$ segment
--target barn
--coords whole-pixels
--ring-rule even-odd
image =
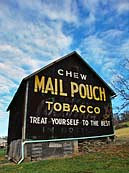
[[[33,160],[67,155],[76,152],[78,147],[78,140],[102,138],[114,136],[112,117],[112,108],[111,99],[115,97],[115,93],[99,75],[84,61],[78,53],[75,51],[42,68],[23,79],[19,87],[7,109],[9,112],[8,141],[8,158],[16,162],[21,163],[25,159]]]

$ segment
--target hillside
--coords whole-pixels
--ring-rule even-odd
[[[40,172],[49,173],[111,173],[129,173],[129,144],[127,141],[124,145],[119,143],[119,145],[113,144],[102,146],[99,151],[87,153],[84,153],[77,156],[73,156],[72,158],[65,158],[59,159],[45,160],[34,162],[23,162],[23,163],[19,165],[15,165],[15,164],[8,161],[4,158],[4,153],[2,150],[0,153],[0,173],[29,173],[42,173]]]
[[[115,130],[115,134],[117,137],[122,137],[122,138],[129,138],[129,121],[128,122],[120,123],[119,126],[121,126],[122,128],[119,128],[119,129]],[[124,126],[126,126],[125,128]],[[122,127],[123,126],[123,127]]]
[[[81,153],[77,155],[70,158],[53,159],[49,160],[43,160],[35,162],[24,162],[19,165],[14,164],[14,163],[8,161],[4,156],[6,152],[4,149],[0,149],[0,173],[7,173],[5,172],[12,173],[28,173],[26,172],[32,173],[34,172],[39,173],[43,172],[48,173],[111,173],[109,172],[116,173],[129,173],[129,126],[128,127],[115,130],[115,133],[117,137],[116,141],[112,143],[103,145],[96,148],[96,152],[91,151],[88,153]],[[129,125],[129,123],[129,121],[125,123]]]

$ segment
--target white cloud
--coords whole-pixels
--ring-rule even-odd
[[[1,15],[0,15],[2,27],[0,29],[1,33],[5,33],[6,31],[6,36],[10,39],[6,41],[1,39],[0,42],[0,67],[1,71],[0,74],[4,75],[5,79],[4,78],[3,81],[7,81],[6,79],[10,79],[13,83],[14,80],[19,82],[23,78],[29,74],[37,70],[45,65],[51,61],[51,59],[56,57],[60,55],[60,52],[62,52],[68,49],[72,42],[72,38],[69,36],[67,36],[63,33],[62,28],[62,23],[60,22],[52,22],[47,24],[40,20],[38,20],[36,25],[31,21],[27,21],[23,19],[20,15],[21,11],[19,12],[17,16],[12,17],[13,13],[13,12],[9,10],[7,6],[3,6],[1,10]],[[5,85],[5,83],[1,82],[1,89],[9,93],[9,91],[12,87],[12,85],[8,86]],[[26,3],[22,4],[26,9]],[[6,28],[5,25],[10,26]],[[35,8],[34,4],[33,3],[33,8]],[[39,10],[37,7],[37,11]],[[8,13],[3,13],[6,12]],[[5,43],[3,44],[4,41]]]
[[[17,47],[15,47],[11,45],[0,45],[1,56],[0,61],[1,59],[0,66],[1,70],[1,74],[3,74],[10,79],[17,80],[21,79],[20,80],[24,77],[28,75],[28,72],[25,68],[24,70],[24,66],[30,68],[30,71],[34,71],[38,69],[41,65],[41,64],[44,65],[44,61],[37,59],[36,59],[29,57],[29,55],[25,53]]]
[[[84,21],[85,21],[85,24],[89,26],[94,25],[95,22],[100,19],[100,16],[104,16],[107,12],[104,7],[103,9],[101,8],[103,4],[104,6],[109,4],[109,0],[84,0],[82,1],[83,7],[88,14]]]
[[[48,52],[50,52],[51,53],[49,57],[56,56],[62,51],[64,50],[64,51],[71,45],[72,41],[72,37],[68,36],[65,35],[62,31],[62,24],[58,23],[55,28],[54,24],[55,26],[54,22],[52,25],[48,27],[49,26],[45,26],[42,28],[37,32],[39,34],[34,34],[32,38],[33,44],[35,44],[37,46],[38,52],[40,49],[40,53],[42,51],[43,53]]]
[[[22,0],[23,1],[16,0],[9,3],[6,1],[0,1],[0,70],[0,96],[1,98],[0,109],[4,111],[4,107],[10,102],[10,98],[12,98],[15,91],[23,77],[24,77],[54,60],[70,51],[75,46],[83,56],[87,58],[90,63],[99,68],[101,65],[101,70],[110,74],[110,70],[118,63],[116,61],[118,54],[128,58],[129,53],[128,51],[129,43],[126,35],[123,35],[124,31],[117,29],[113,29],[118,24],[119,20],[114,22],[114,16],[106,17],[107,13],[109,16],[111,11],[115,16],[115,20],[121,14],[128,12],[128,5],[127,1],[114,0],[115,2],[111,0],[86,0],[80,1],[64,0],[53,0],[55,1],[48,0],[42,1],[28,0],[30,1]],[[106,30],[109,23],[109,18],[112,19],[110,30]],[[122,20],[123,27],[127,20],[124,24]],[[118,14],[115,14],[117,10]]]
[[[93,12],[91,13],[95,14],[97,8],[101,0],[83,0],[83,2],[82,2],[85,8],[86,7],[89,11],[89,12]]]
[[[119,38],[120,40],[124,33],[122,30],[115,29],[110,29],[108,30],[103,32],[98,35],[104,40],[109,42],[114,41],[117,39],[118,40]]]
[[[58,3],[59,1],[55,2],[52,7],[51,3],[47,3],[39,1],[26,1],[17,1],[17,8],[11,8],[8,3],[4,1],[0,3],[0,56],[0,95],[1,99],[0,106],[0,116],[5,116],[6,120],[6,113],[4,112],[13,96],[21,80],[26,76],[39,69],[53,60],[63,54],[68,50],[72,43],[72,37],[64,34],[63,29],[63,22],[72,23],[77,23],[78,18],[76,14],[77,14],[77,9],[76,4],[71,1],[68,2],[64,1],[63,6],[63,11]]]
[[[125,39],[124,43],[122,44],[120,48],[120,52],[123,58],[128,58],[129,60],[129,39],[127,39],[129,38]]]
[[[25,0],[21,1],[17,1],[21,9],[25,9],[26,8],[33,11],[38,13],[39,14],[47,17],[52,20],[56,20],[63,21],[70,23],[77,23],[78,19],[77,14],[78,13],[76,1],[68,0],[61,0],[63,1],[54,0],[54,4],[51,0],[43,1],[36,1],[30,0],[28,1]]]
[[[115,65],[115,60],[114,59],[110,57],[111,58],[107,58],[105,57],[105,62],[103,64],[102,68],[103,72],[109,73],[109,74],[113,72],[113,69]],[[107,62],[106,60],[107,59]]]
[[[123,80],[124,76],[118,73],[114,73],[111,78],[111,82],[115,84],[116,83],[120,81],[121,81],[122,78]]]
[[[107,52],[106,53],[106,48],[104,43],[103,40],[94,35],[92,35],[90,36],[85,38],[82,43],[80,47],[80,49],[83,53],[84,55],[85,53],[88,59],[89,56],[90,60],[91,60],[95,62],[97,64],[102,64],[104,56]]]
[[[15,47],[14,47],[10,45],[0,45],[0,51],[7,51],[12,52],[18,54],[16,53],[21,54],[21,51]]]
[[[125,65],[126,70],[129,70],[129,57],[128,60]]]
[[[88,17],[86,18],[85,22],[88,26],[89,25],[93,24],[96,20],[95,14],[91,13],[90,13]]]
[[[6,112],[7,108],[12,99],[12,97],[8,95],[8,92],[7,95],[1,96],[2,98],[0,99],[0,110],[1,110],[1,112]],[[0,116],[2,116],[2,114],[0,114]],[[0,95],[2,95],[1,92]],[[10,88],[7,88],[10,89]],[[3,115],[4,115],[4,114]]]
[[[4,76],[0,75],[0,94],[6,94],[4,93],[9,94],[11,89],[14,88],[18,87],[17,86],[13,81],[9,79]]]
[[[27,75],[24,69],[18,66],[17,66],[11,62],[7,62],[7,61],[3,63],[0,63],[1,74],[5,75],[9,78],[12,79],[17,80],[26,76]]]
[[[5,116],[8,116],[8,113],[5,111],[1,111],[0,109],[0,120],[2,120],[2,119],[5,120]],[[2,121],[0,121],[0,122],[1,122]]]
[[[85,0],[82,2],[84,7],[89,14],[88,15],[85,19],[84,22],[87,24],[85,25],[90,25],[94,23],[96,20],[96,11],[99,1],[100,0],[88,1],[90,0]]]
[[[119,15],[120,14],[125,13],[125,12],[129,12],[129,1],[127,0],[120,0],[116,3],[115,7]]]
[[[75,2],[74,2],[71,0],[68,1],[64,0],[63,2],[61,1],[55,1],[53,5],[53,3],[49,3],[49,5],[47,4],[43,4],[43,8],[42,8],[44,12],[50,19],[55,20],[63,20],[67,22],[77,23],[77,17],[76,12],[77,14],[77,8]]]
[[[112,68],[119,63],[119,59],[121,56],[128,57],[129,57],[129,42],[128,38],[125,33],[126,32],[116,29],[110,29],[103,32],[94,34],[84,38],[79,48],[80,50],[90,61],[91,63],[93,60],[93,63],[102,65],[104,70],[107,69],[110,71],[109,67],[110,68]]]
[[[52,52],[51,56],[55,55],[55,56],[59,54],[59,52],[63,50],[65,51],[69,47],[72,42],[72,38],[70,36],[66,36],[63,32],[62,29],[63,21],[70,22],[70,21],[74,21],[76,17],[76,14],[70,13],[72,12],[71,8],[76,9],[71,5],[76,4],[71,2],[70,0],[67,4],[65,0],[62,4],[64,6],[63,10],[60,10],[59,1],[57,1],[53,4],[54,3],[47,3],[39,1],[18,1],[19,9],[19,11],[17,11],[17,15],[14,16],[15,12],[10,11],[7,5],[3,5],[1,9],[1,11],[2,11],[0,16],[1,20],[1,31],[6,32],[6,35],[12,39],[11,41],[10,39],[11,44],[17,48],[19,47],[19,49],[25,49],[25,51],[32,55],[33,53],[33,57],[37,54],[42,56],[42,55],[47,53]],[[54,21],[48,16],[50,20],[49,22],[46,22],[44,18],[46,9],[50,10],[49,11],[48,15],[50,15],[55,12],[60,20],[56,20]],[[41,16],[33,16],[35,17],[35,21],[33,21],[31,16],[25,16],[24,12],[25,13],[27,9],[29,10],[27,11],[36,10],[35,14],[39,15],[41,12]],[[67,18],[64,16],[66,15],[70,16]],[[7,50],[10,50],[10,47],[7,47]],[[7,27],[5,26],[9,26],[9,28]],[[61,13],[62,15],[58,14]],[[12,46],[11,49],[12,51]],[[17,43],[17,47],[16,46]]]
[[[7,136],[8,126],[8,121],[9,117],[7,112],[0,110],[0,137],[3,136]]]
[[[83,56],[87,58],[86,59],[93,67],[96,71],[102,75],[100,76],[104,76],[105,80],[107,78],[109,82],[109,80],[111,75],[112,75],[114,68],[117,68],[117,64],[119,63],[118,54],[120,44],[113,44],[112,46],[112,42],[116,43],[113,41],[117,39],[123,34],[121,31],[117,30],[108,30],[99,34],[99,33],[85,37],[85,38],[82,42],[79,48],[80,51]]]

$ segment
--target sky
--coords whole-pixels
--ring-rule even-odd
[[[6,110],[18,87],[22,79],[33,72],[43,67],[53,61],[73,51],[77,51],[86,62],[110,85],[112,81],[118,80],[116,74],[120,74],[119,69],[121,63],[125,58],[129,58],[129,0],[27,0],[0,0],[0,136],[7,136],[8,130],[8,124],[9,114]],[[113,107],[121,102],[113,101]],[[125,68],[129,68],[126,64]]]

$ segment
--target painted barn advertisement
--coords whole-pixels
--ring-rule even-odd
[[[112,91],[102,79],[80,58],[75,55],[64,59],[46,68],[31,76],[28,81],[27,109],[26,112],[26,139],[45,139],[43,140],[52,139],[74,138],[89,137],[108,135],[113,134],[112,115],[111,99]]]

